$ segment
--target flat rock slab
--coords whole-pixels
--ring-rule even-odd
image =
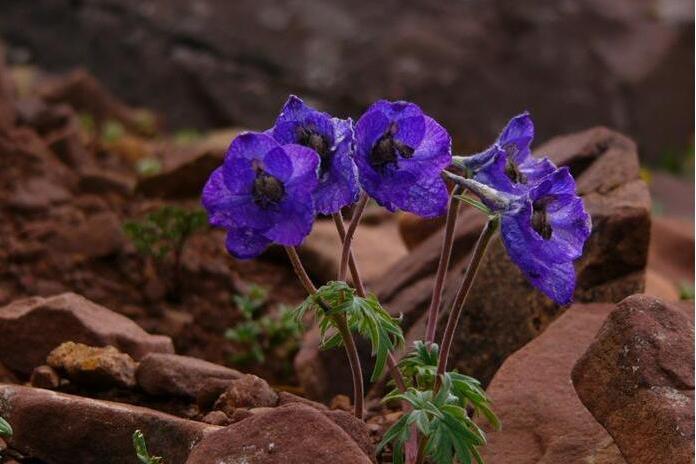
[[[23,454],[53,464],[138,464],[132,444],[132,434],[138,428],[144,433],[150,452],[154,455],[162,456],[167,464],[183,464],[193,446],[210,432],[217,431],[219,427],[183,419],[146,408],[62,394],[47,390],[9,385],[0,385],[0,415],[10,422],[15,432],[9,441],[9,445]]]
[[[487,390],[493,402],[493,408],[503,423],[501,431],[488,431],[489,444],[482,450],[486,462],[498,464],[626,464],[610,436],[585,408],[576,395],[570,380],[571,371],[576,361],[584,352],[605,319],[614,308],[614,304],[575,304],[547,328],[544,333],[509,357],[499,369]]]
[[[693,303],[685,305],[673,304],[645,295],[634,295],[621,302],[605,322],[594,341],[577,363],[572,374],[573,383],[582,402],[613,437],[629,464],[652,464],[656,463],[687,464],[694,462],[694,324]]]
[[[368,464],[372,461],[346,431],[321,412],[307,405],[296,403],[292,403],[270,409],[266,412],[252,416],[208,435],[194,449],[185,464],[237,463],[259,464]]]
[[[48,298],[34,297],[16,301],[0,309],[0,331],[3,335],[0,339],[0,361],[11,369],[26,375],[30,375],[34,367],[44,364],[48,354],[63,342],[71,341],[92,346],[112,346],[138,360],[150,352],[172,353],[174,351],[171,339],[164,336],[150,335],[129,319],[74,293],[66,293]]]

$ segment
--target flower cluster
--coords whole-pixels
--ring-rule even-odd
[[[534,134],[534,125],[528,113],[524,113],[511,119],[495,143],[484,152],[467,157],[454,157],[453,164],[465,171],[469,178],[459,182],[479,196],[486,206],[501,217],[501,228],[503,241],[512,260],[518,265],[530,282],[559,304],[568,304],[572,299],[575,287],[575,273],[573,264],[582,254],[584,244],[591,232],[591,221],[576,190],[575,181],[566,167],[558,168],[547,158],[538,159],[532,156],[530,147]]]
[[[381,205],[392,211],[400,209],[426,217],[435,217],[445,213],[448,195],[442,171],[451,164],[451,139],[446,130],[412,103],[379,101],[372,105],[354,126],[352,119],[338,119],[310,107],[297,97],[290,96],[272,128],[262,133],[246,132],[234,139],[226,155],[223,165],[212,174],[205,186],[202,201],[209,214],[210,223],[228,230],[226,244],[229,252],[237,258],[252,258],[259,255],[272,243],[290,246],[298,246],[310,231],[316,214],[333,214],[357,201],[362,188]]]

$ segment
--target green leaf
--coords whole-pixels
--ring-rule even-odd
[[[133,445],[135,449],[137,458],[143,464],[163,464],[163,458],[155,456],[150,456],[149,452],[148,452],[143,433],[139,430],[136,430],[133,434]]]
[[[2,436],[11,437],[13,434],[13,430],[11,426],[4,418],[0,417],[0,436]]]

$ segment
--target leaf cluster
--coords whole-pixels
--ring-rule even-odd
[[[395,390],[385,397],[383,401],[403,400],[410,404],[412,409],[404,414],[384,435],[380,447],[393,442],[394,464],[403,463],[404,447],[411,433],[413,423],[428,440],[425,451],[437,464],[452,463],[454,458],[463,464],[483,462],[477,448],[486,444],[485,434],[471,418],[468,410],[472,410],[485,418],[496,429],[500,428],[500,422],[491,409],[491,404],[479,382],[472,377],[461,374],[455,371],[443,374],[440,389],[435,392],[435,383],[439,350],[437,345],[416,341],[412,352],[403,358],[399,366],[410,387],[403,393]]]
[[[9,423],[4,419],[5,418],[0,417],[0,436],[11,437],[13,434],[13,430]]]
[[[133,434],[133,444],[138,460],[143,464],[164,464],[163,458],[156,456],[151,456],[148,451],[143,433],[139,430],[136,430]]]
[[[298,321],[302,320],[306,313],[310,312],[314,314],[317,319],[321,331],[322,347],[326,349],[342,345],[341,335],[336,331],[336,316],[344,315],[351,333],[356,331],[369,340],[372,347],[372,354],[375,358],[375,365],[370,381],[376,381],[382,374],[385,368],[387,357],[391,351],[403,345],[404,341],[399,319],[392,317],[381,305],[374,295],[370,295],[364,298],[357,296],[355,290],[344,282],[332,281],[319,288],[316,294],[310,296],[297,308],[295,313]]]
[[[194,232],[207,224],[207,215],[202,209],[186,209],[170,205],[166,205],[146,215],[143,219],[127,221],[123,225],[123,230],[134,244],[138,252],[146,256],[152,256],[157,259],[162,259],[172,251],[180,252],[185,242]]]
[[[233,356],[231,360],[234,364],[264,363],[267,352],[281,346],[285,346],[293,352],[298,346],[303,326],[296,321],[293,310],[289,307],[284,305],[279,306],[274,316],[264,316],[258,317],[258,311],[267,303],[268,291],[262,287],[254,285],[249,288],[247,293],[233,296],[235,303],[240,310],[245,320],[225,332],[225,337],[229,340],[246,346],[246,350]]]

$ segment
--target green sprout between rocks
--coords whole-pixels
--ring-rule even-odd
[[[13,434],[13,430],[11,426],[4,418],[0,417],[0,436],[11,437]]]
[[[245,320],[224,332],[227,339],[243,346],[244,350],[231,356],[231,362],[235,364],[246,365],[254,363],[260,364],[265,362],[267,353],[281,349],[289,355],[299,349],[299,342],[303,327],[296,320],[292,308],[285,305],[279,305],[274,315],[258,316],[259,310],[266,305],[268,293],[266,289],[253,284],[245,294],[233,296],[235,303]]]
[[[139,253],[144,256],[153,258],[161,273],[166,260],[170,258],[172,275],[173,275],[171,292],[176,296],[179,292],[181,281],[181,255],[186,242],[195,231],[207,226],[207,217],[204,211],[200,209],[187,209],[170,205],[166,205],[148,214],[143,219],[127,221],[123,225],[124,233],[130,238]]]
[[[163,458],[156,456],[151,456],[147,448],[144,435],[140,430],[136,430],[133,434],[133,445],[136,452],[136,455],[141,464],[164,464]]]

